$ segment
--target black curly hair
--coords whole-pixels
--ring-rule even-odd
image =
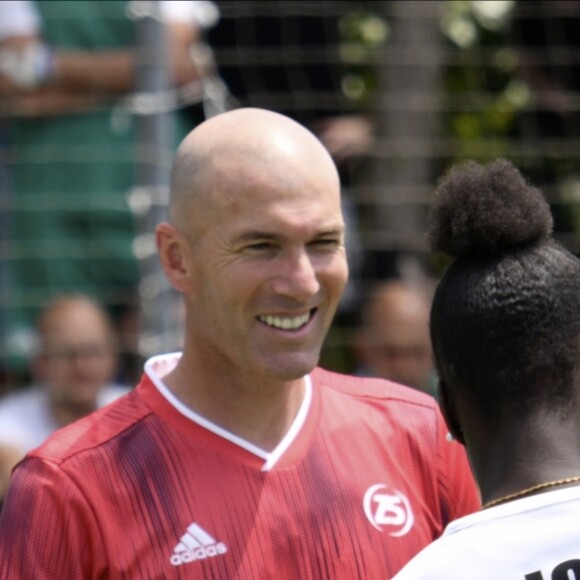
[[[517,169],[508,160],[500,159],[483,166],[471,161],[455,166],[439,182],[432,202],[429,229],[430,248],[456,258],[444,275],[437,288],[432,307],[430,328],[436,365],[441,377],[451,389],[461,390],[486,418],[491,419],[502,411],[526,413],[539,409],[554,410],[564,413],[574,393],[580,367],[580,260],[552,238],[553,223],[549,206],[539,190],[528,184]]]

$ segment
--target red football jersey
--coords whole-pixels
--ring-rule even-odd
[[[221,580],[274,578],[278,580],[383,579],[391,577],[417,552],[441,534],[448,521],[479,508],[478,495],[462,447],[445,439],[447,430],[434,400],[425,394],[386,381],[345,376],[318,369],[308,379],[305,399],[290,431],[276,449],[268,454],[195,414],[177,402],[151,369],[169,361],[158,357],[135,390],[109,406],[55,433],[43,446],[28,455],[15,469],[0,519],[0,578],[13,580],[144,579],[199,578]]]

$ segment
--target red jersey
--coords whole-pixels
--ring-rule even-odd
[[[385,381],[346,376],[316,369],[308,380],[305,399],[291,429],[274,451],[267,453],[191,412],[175,399],[152,369],[169,361],[159,356],[148,368],[137,388],[111,405],[55,433],[44,445],[29,454],[15,469],[0,519],[0,578],[13,580],[144,579],[199,578],[221,580],[274,578],[278,580],[385,579],[395,574],[411,557],[441,534],[448,521],[479,508],[478,496],[462,447],[446,440],[446,428],[434,400],[423,393]]]

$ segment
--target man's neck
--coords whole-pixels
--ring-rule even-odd
[[[204,379],[195,372],[187,372],[179,363],[176,368],[161,379],[171,392],[185,405],[208,420],[266,451],[271,451],[278,445],[290,428],[304,400],[306,389],[304,378],[292,381],[260,382],[238,377],[225,380],[223,376],[218,379]]]
[[[580,475],[580,452],[577,443],[580,432],[580,427],[573,425],[568,421],[561,422],[556,415],[552,418],[544,416],[536,424],[532,420],[525,426],[521,423],[516,429],[513,425],[505,427],[499,425],[477,450],[473,445],[471,452],[474,467],[484,502],[498,497],[505,496],[542,483]]]

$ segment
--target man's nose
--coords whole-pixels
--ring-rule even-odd
[[[280,262],[280,270],[276,279],[275,290],[279,293],[303,301],[308,300],[318,293],[320,288],[317,271],[312,257],[308,252],[304,247],[304,249],[289,251]]]

